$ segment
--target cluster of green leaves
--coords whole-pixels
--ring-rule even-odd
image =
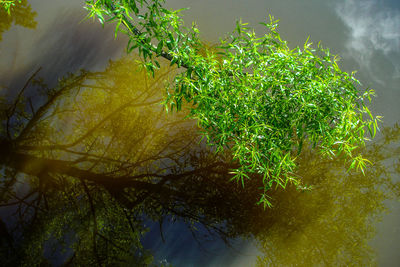
[[[163,0],[90,0],[85,7],[89,10],[89,17],[98,17],[101,23],[117,21],[116,32],[122,32],[129,35],[128,52],[137,49],[143,60],[143,66],[152,73],[160,66],[156,58],[162,57],[171,61],[171,65],[175,64],[182,69],[168,89],[165,103],[167,108],[179,111],[184,104],[189,104],[190,116],[196,119],[209,143],[217,147],[217,151],[230,150],[241,166],[234,171],[234,179],[242,183],[254,174],[262,177],[264,186],[260,201],[265,205],[270,205],[267,192],[272,186],[285,188],[288,183],[293,183],[299,188],[303,188],[300,179],[294,173],[296,166],[296,158],[301,151],[304,144],[310,145],[329,157],[342,156],[348,160],[350,166],[363,170],[368,161],[353,151],[358,147],[363,146],[368,128],[371,137],[375,136],[379,117],[373,117],[365,103],[374,95],[373,89],[360,94],[357,87],[359,83],[353,73],[349,74],[341,70],[337,63],[338,59],[320,46],[314,49],[308,41],[300,48],[290,49],[277,30],[277,21],[270,17],[269,23],[262,23],[266,28],[266,35],[259,37],[243,23],[238,22],[235,31],[226,39],[221,41],[218,53],[207,50],[198,37],[199,31],[194,25],[190,28],[185,27],[179,15],[180,11],[170,11],[162,7]],[[121,24],[126,25],[122,30]]]
[[[22,0],[0,0],[0,4],[1,8],[3,8],[10,16],[10,13],[11,7],[15,6],[15,3],[21,3]]]
[[[183,10],[170,11],[162,7],[163,0],[154,0],[150,1],[142,0],[127,0],[119,1],[101,0],[97,1],[91,0],[86,2],[85,8],[89,11],[87,18],[92,18],[97,17],[102,25],[106,22],[116,22],[115,38],[118,32],[124,33],[130,37],[127,46],[128,53],[136,49],[144,60],[143,65],[154,77],[154,71],[160,68],[160,64],[156,57],[163,57],[171,61],[171,65],[185,66],[186,68],[192,64],[192,56],[196,55],[201,47],[201,43],[197,35],[198,31],[194,24],[190,30],[183,26],[183,20],[179,17],[179,13]],[[158,43],[155,45],[151,42]]]

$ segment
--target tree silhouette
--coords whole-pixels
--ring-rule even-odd
[[[144,233],[143,216],[160,222],[166,214],[194,222],[200,222],[212,231],[227,237],[228,230],[224,228],[215,211],[215,204],[222,199],[218,188],[205,182],[212,176],[230,175],[229,170],[232,164],[222,156],[213,154],[206,150],[204,144],[200,144],[196,125],[191,121],[184,121],[181,115],[167,115],[159,104],[164,82],[172,70],[168,69],[152,79],[143,71],[131,71],[137,64],[134,58],[128,58],[118,62],[112,62],[106,71],[96,73],[82,72],[62,79],[56,89],[50,89],[37,77],[39,70],[35,72],[15,98],[3,100],[0,162],[4,167],[1,196],[2,206],[14,206],[18,226],[11,231],[6,231],[19,251],[10,261],[37,259],[39,265],[43,259],[43,247],[50,237],[73,248],[74,252],[70,259],[74,264],[86,259],[88,264],[110,264],[120,261],[148,260],[147,253],[135,251],[141,248],[139,238]],[[22,179],[29,184],[22,192],[18,189]],[[190,184],[196,182],[203,183],[202,189]],[[203,215],[208,208],[214,217]],[[206,189],[210,189],[211,198],[204,195]],[[119,251],[113,254],[109,246]],[[4,253],[11,253],[7,248]]]

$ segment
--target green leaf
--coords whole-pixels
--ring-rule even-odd
[[[164,41],[162,40],[160,41],[159,42],[157,47],[156,50],[157,55],[160,55],[161,54],[164,43]]]

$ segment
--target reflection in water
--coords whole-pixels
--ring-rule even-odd
[[[31,7],[27,0],[22,0],[20,3],[16,2],[15,5],[11,7],[10,12],[11,15],[8,15],[5,9],[4,9],[1,4],[0,9],[0,42],[2,39],[2,34],[10,28],[13,24],[28,28],[36,28],[36,23],[34,19],[36,15],[36,12],[33,12]]]
[[[371,0],[367,1],[361,0],[352,0],[350,1],[338,1],[336,8],[336,12],[343,22],[350,30],[350,35],[346,45],[351,55],[358,61],[360,68],[371,76],[370,79],[376,81],[380,86],[384,86],[387,82],[393,79],[397,79],[396,86],[398,90],[398,81],[400,74],[400,12],[395,3],[391,6],[382,5],[382,1]]]
[[[275,208],[266,210],[256,205],[261,178],[255,177],[243,187],[228,181],[231,177],[230,170],[235,164],[228,155],[216,154],[200,142],[194,122],[185,120],[181,114],[167,115],[159,104],[164,90],[164,82],[174,70],[165,68],[153,79],[137,69],[134,57],[111,63],[105,72],[83,72],[63,78],[56,88],[48,89],[34,75],[25,90],[13,99],[4,99],[1,108],[1,177],[0,204],[1,258],[9,265],[25,264],[105,265],[126,265],[147,266],[153,261],[152,252],[145,249],[140,241],[148,230],[144,224],[152,221],[161,231],[160,239],[164,239],[163,230],[164,221],[183,221],[199,242],[216,235],[228,244],[236,237],[255,239],[263,255],[259,259],[259,265],[281,266],[318,264],[329,265],[372,265],[375,259],[367,243],[374,234],[374,223],[384,209],[383,200],[399,196],[399,185],[389,177],[400,172],[399,162],[392,162],[399,154],[400,129],[397,125],[384,131],[384,138],[364,151],[375,164],[365,175],[345,171],[343,162],[322,159],[310,151],[304,151],[299,159],[299,174],[314,190],[301,192],[292,188],[270,192]],[[38,99],[24,98],[24,93],[35,91]],[[175,263],[173,258],[166,261]]]
[[[372,53],[376,50],[381,51],[387,56],[400,52],[400,33],[398,29],[400,25],[400,11],[388,6],[384,6],[378,1],[369,1],[354,0],[350,1],[341,1],[337,4],[336,9],[338,16],[342,19],[346,26],[350,28],[350,38],[347,45],[349,49],[357,53],[357,57],[365,60],[370,59]],[[360,65],[369,65],[371,62],[365,61]]]
[[[63,240],[75,250],[68,260],[78,263],[88,257],[88,263],[106,263],[113,248],[125,248],[117,253],[142,259],[134,252],[140,248],[139,238],[143,228],[140,223],[141,207],[152,192],[164,191],[162,184],[175,177],[173,172],[179,172],[178,165],[172,170],[170,166],[179,160],[191,138],[183,133],[174,139],[174,134],[185,124],[165,115],[161,107],[156,105],[160,100],[161,90],[167,71],[154,80],[150,80],[141,72],[132,72],[132,59],[110,65],[109,71],[102,73],[88,73],[84,71],[77,75],[71,75],[60,82],[56,89],[46,89],[32,76],[31,88],[26,88],[15,100],[4,103],[2,113],[2,148],[0,160],[5,167],[3,176],[2,203],[9,201],[16,207],[15,225],[19,227],[10,231],[14,250],[6,249],[4,253],[16,256],[12,261],[37,259],[38,263],[44,259],[41,255],[44,242],[50,238]],[[23,92],[35,90],[42,95],[37,99],[23,99]],[[18,173],[24,173],[30,184],[29,188],[21,188]],[[152,209],[159,210],[159,206],[149,208],[145,215],[157,218],[162,215]],[[38,108],[30,104],[42,102]],[[130,208],[122,211],[122,206]],[[112,261],[113,254],[108,261]]]
[[[400,194],[400,184],[393,181],[391,177],[397,178],[399,173],[399,148],[400,130],[399,125],[395,126],[384,130],[384,139],[369,147],[365,152],[374,165],[367,170],[365,174],[353,172],[346,172],[341,161],[325,161],[310,152],[303,153],[300,159],[301,165],[298,172],[306,182],[313,186],[313,190],[309,192],[280,192],[275,195],[276,207],[271,212],[270,216],[277,218],[277,222],[258,237],[266,256],[261,261],[271,265],[290,266],[294,265],[305,266],[309,265],[338,266],[348,265],[365,266],[375,263],[375,256],[367,243],[375,234],[374,225],[385,209],[383,202],[387,199],[399,198]]]

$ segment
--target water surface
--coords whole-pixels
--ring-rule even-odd
[[[217,42],[219,37],[234,29],[235,21],[239,18],[249,23],[259,34],[263,34],[263,27],[257,24],[271,14],[280,19],[280,31],[291,47],[302,45],[309,35],[314,44],[320,42],[342,58],[342,66],[346,71],[358,70],[357,76],[365,88],[374,88],[378,96],[372,104],[373,113],[385,116],[383,125],[393,130],[386,134],[387,142],[377,140],[377,146],[369,146],[367,153],[370,158],[382,163],[369,170],[365,176],[343,170],[341,163],[326,161],[311,153],[304,153],[299,172],[309,184],[314,185],[314,191],[303,193],[292,190],[274,192],[275,208],[264,213],[258,209],[252,210],[250,203],[254,198],[256,185],[248,185],[249,191],[238,191],[237,197],[247,198],[239,213],[219,207],[223,219],[230,220],[236,234],[231,241],[233,248],[228,248],[219,236],[207,236],[198,243],[184,221],[178,218],[175,224],[167,216],[160,231],[159,223],[146,218],[142,223],[150,227],[150,232],[141,240],[147,249],[151,249],[157,261],[168,262],[178,266],[253,266],[258,257],[263,264],[287,266],[297,264],[304,265],[313,264],[334,265],[352,264],[367,265],[375,262],[373,251],[377,251],[377,263],[381,266],[397,266],[400,262],[398,253],[400,240],[400,206],[398,201],[387,201],[398,188],[391,188],[391,181],[385,171],[392,170],[392,180],[399,180],[398,170],[394,169],[399,155],[398,144],[398,129],[394,125],[400,119],[400,109],[397,103],[400,95],[400,5],[395,1],[319,1],[315,0],[255,1],[190,1],[170,0],[166,5],[172,8],[191,7],[184,13],[186,22],[196,21],[204,39],[210,42]],[[109,61],[124,57],[125,38],[115,40],[112,27],[103,28],[95,21],[82,21],[86,13],[82,8],[82,1],[32,1],[28,3],[37,14],[34,20],[38,23],[34,29],[15,26],[1,35],[3,39],[0,43],[0,84],[9,89],[1,95],[15,96],[17,91],[38,68],[42,67],[39,74],[50,87],[55,86],[60,79],[70,72],[77,73],[81,69],[107,76],[105,84],[120,84],[128,81],[116,81],[118,73],[134,67],[123,60],[111,69],[103,73],[106,68],[111,68]],[[86,110],[71,114],[68,120],[55,123],[51,133],[56,140],[62,141],[63,134],[56,135],[63,128],[64,134],[73,132],[73,124],[81,115],[88,126],[95,109],[90,110],[91,105],[101,105],[93,100]],[[9,228],[12,224],[9,212],[4,209],[0,213]],[[375,222],[382,215],[385,206],[391,209],[380,224]],[[55,265],[69,257],[60,255],[51,260]],[[205,213],[214,220],[219,217],[209,209]],[[35,97],[37,88],[32,87],[28,93]],[[198,236],[202,236],[207,231],[199,226]],[[196,205],[186,203],[183,207],[195,209]],[[38,96],[35,105],[40,106],[43,100]],[[193,144],[193,151],[204,149]],[[86,96],[97,100],[98,96],[89,94]],[[221,193],[225,187],[236,187],[222,184]],[[192,192],[204,192],[194,187]],[[241,240],[245,235],[251,240]],[[94,77],[91,82],[99,83]]]

